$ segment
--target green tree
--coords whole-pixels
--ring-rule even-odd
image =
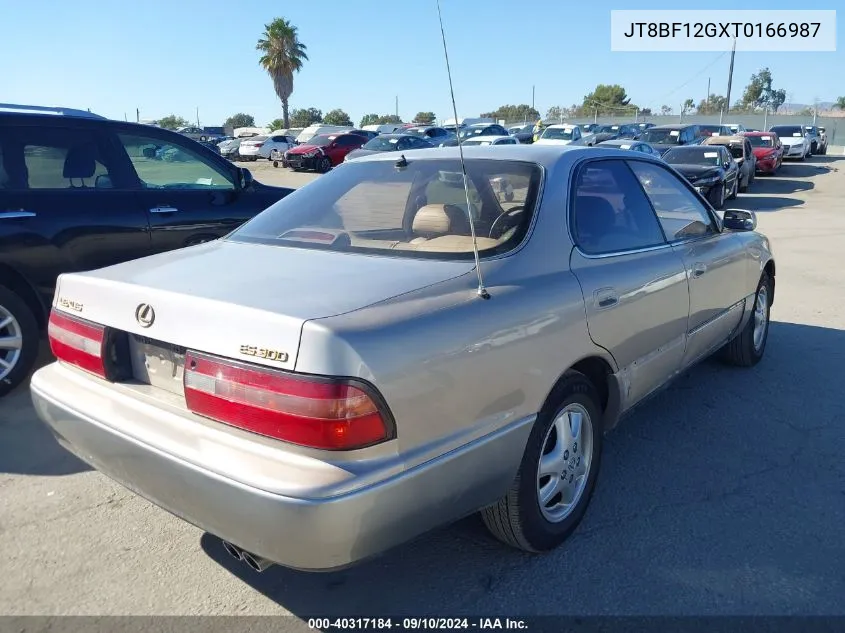
[[[282,104],[284,127],[289,128],[290,124],[288,100],[293,91],[293,73],[301,70],[304,61],[309,60],[306,53],[307,47],[299,41],[296,27],[283,18],[276,18],[270,23],[265,25],[265,30],[255,48],[262,53],[259,63],[269,74],[273,82],[274,89]]]
[[[757,73],[752,74],[749,84],[746,87],[738,105],[743,109],[751,111],[763,108],[767,108],[775,112],[784,102],[787,96],[784,89],[777,90],[772,88],[772,76],[771,71],[767,68],[763,68]]]
[[[557,121],[562,121],[567,115],[567,110],[560,106],[552,106],[547,110],[546,115],[546,120]]]
[[[834,107],[840,110],[845,110],[845,96],[841,96],[839,97],[838,97],[834,105]]]
[[[255,127],[255,121],[253,116],[245,113],[238,113],[228,117],[224,123],[224,127],[240,128],[243,127]]]
[[[286,129],[284,125],[284,119],[278,118],[270,122],[267,126],[271,131],[274,131]]]
[[[189,122],[185,118],[172,114],[158,120],[159,127],[170,130],[175,130],[189,125]]]
[[[719,114],[727,106],[726,97],[713,93],[709,95],[708,99],[700,101],[697,107],[698,114],[704,115]]]
[[[813,116],[814,112],[813,108],[808,106],[808,107],[803,108],[802,110],[798,112],[798,116],[808,117]]]
[[[363,116],[359,125],[362,128],[367,125],[371,125],[376,124],[377,120],[379,119],[379,115],[372,113],[371,114],[367,114]]]
[[[685,115],[690,112],[695,108],[695,104],[693,99],[689,98],[683,102],[681,114]]]
[[[285,127],[303,128],[307,127],[313,123],[320,123],[323,119],[322,112],[318,109],[312,107],[310,108],[293,109],[290,113],[289,122]]]
[[[403,123],[402,119],[399,116],[392,114],[378,116],[374,123],[379,125],[386,124],[399,124]]]
[[[421,111],[416,114],[413,120],[414,122],[424,124],[431,124],[435,122],[436,116],[434,112],[428,111]]]
[[[637,110],[637,106],[631,104],[630,99],[625,90],[621,85],[615,84],[611,85],[599,84],[593,91],[584,97],[582,107],[583,111],[588,112],[595,112],[597,109],[599,115],[619,115],[628,112],[633,112]]]
[[[332,125],[345,126],[352,126],[353,124],[351,119],[347,113],[341,109],[338,108],[328,112],[322,119],[324,123]]]
[[[480,117],[491,118],[495,120],[505,120],[506,122],[527,121],[537,121],[540,117],[540,113],[534,108],[526,104],[518,105],[504,105],[491,112],[482,113]]]
[[[644,108],[640,110],[639,111],[639,115],[646,116],[651,116],[652,112],[651,108]]]
[[[661,116],[662,115],[671,115],[672,111],[671,107],[667,105],[662,105],[660,109]]]

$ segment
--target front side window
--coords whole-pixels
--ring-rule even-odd
[[[157,138],[134,134],[119,134],[118,137],[132,164],[143,187],[151,189],[206,189],[231,190],[235,188],[231,174],[211,162],[188,146]]]
[[[630,165],[653,206],[667,239],[671,242],[707,236],[718,233],[718,229],[703,203],[698,198],[680,179],[667,169],[651,163],[631,161]]]
[[[394,161],[350,162],[280,200],[234,233],[228,239],[291,247],[365,253],[404,257],[424,257],[440,259],[472,259],[473,246],[460,161],[452,159],[417,159],[408,161],[407,166],[397,168]],[[534,163],[515,161],[465,160],[470,192],[470,206],[481,255],[491,255],[509,251],[521,241],[533,215],[542,169]]]
[[[658,221],[639,183],[625,162],[621,160],[592,161],[580,169],[575,183],[571,215],[573,237],[581,250],[588,254],[606,254],[640,249],[665,244],[665,239]]]

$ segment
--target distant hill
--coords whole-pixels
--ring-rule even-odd
[[[778,109],[778,113],[784,113],[801,111],[806,108],[812,108],[813,104],[795,103],[785,103]],[[818,106],[819,112],[828,111],[834,109],[835,102],[819,102]]]

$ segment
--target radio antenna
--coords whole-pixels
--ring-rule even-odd
[[[477,294],[483,299],[489,299],[490,295],[485,287],[480,266],[480,260],[471,203],[470,202],[469,186],[460,133],[458,127],[458,117],[452,79],[440,4],[439,0],[436,0],[439,21],[449,83],[456,135],[458,144],[468,216],[473,246],[473,250],[478,282]]]

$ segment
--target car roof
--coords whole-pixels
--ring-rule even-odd
[[[705,145],[721,145],[735,143],[742,143],[745,137],[741,135],[735,135],[731,136],[713,136],[706,138],[702,144]]]
[[[581,127],[580,125],[576,124],[552,124],[547,127],[547,129],[572,129],[576,127]],[[588,124],[583,124],[586,125]]]
[[[394,138],[398,139],[405,138],[411,138],[418,139],[419,137],[414,134],[396,132],[394,133],[388,133],[380,134],[373,138]]]
[[[655,126],[648,129],[657,131],[658,130],[680,130],[689,128],[700,124],[665,124],[663,125]]]
[[[756,137],[759,136],[769,136],[775,134],[776,136],[776,132],[770,132],[756,131],[750,132],[744,132],[743,136],[747,137],[752,136]]]
[[[466,139],[464,142],[470,141],[487,142],[500,139],[509,139],[514,137],[507,135],[488,135],[486,136],[478,136],[471,139]]]
[[[617,157],[630,159],[630,151],[610,148],[562,145],[507,144],[494,149],[489,146],[463,146],[463,156],[468,159],[479,159],[532,162],[536,163],[548,169],[571,166],[575,163],[586,158]],[[407,160],[459,160],[461,155],[458,146],[409,150],[403,154]],[[375,160],[395,161],[396,158],[388,153],[378,153],[356,159],[356,163]],[[652,159],[648,155],[643,154],[643,159]]]
[[[36,116],[53,118],[60,117],[67,117],[91,119],[104,120],[108,120],[107,118],[85,110],[62,107],[39,106],[7,103],[0,103],[0,115],[17,115]]]
[[[613,146],[629,145],[638,144],[648,144],[637,140],[629,139],[611,139],[606,141],[602,141],[600,145]]]

